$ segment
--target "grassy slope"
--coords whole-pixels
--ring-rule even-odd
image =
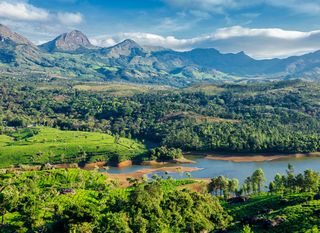
[[[11,142],[12,142],[12,138],[11,138],[8,136],[4,135],[0,135],[0,145],[1,147],[6,145]]]
[[[305,232],[310,229],[315,225],[320,225],[320,220],[319,216],[320,210],[320,200],[313,200],[314,194],[310,193],[303,193],[299,194],[288,194],[283,196],[279,194],[269,195],[266,194],[250,198],[247,202],[238,204],[225,204],[224,206],[234,218],[234,222],[235,224],[230,232],[239,232],[242,227],[241,220],[249,217],[255,217],[267,219],[272,219],[281,218],[285,220],[284,222],[272,228],[267,228],[257,225],[253,225],[254,232],[277,232],[281,233],[286,232]],[[270,210],[270,213],[265,213],[265,210]]]
[[[118,155],[125,159],[134,157],[145,152],[145,146],[129,139],[124,138],[120,138],[119,142],[115,143],[114,137],[110,135],[99,133],[68,131],[62,131],[57,129],[45,128],[39,128],[38,134],[27,138],[14,141],[8,137],[3,135],[0,136],[0,167],[7,167],[13,164],[39,164],[49,162],[61,163],[62,162],[72,162],[77,161],[76,157],[83,159],[85,153],[86,155],[86,160],[92,162],[98,159],[104,160],[106,161],[115,155]]]
[[[136,94],[146,93],[151,92],[165,90],[167,90],[171,88],[165,86],[147,85],[142,85],[126,83],[104,83],[106,84],[98,83],[88,83],[86,84],[81,84],[73,86],[73,88],[79,90],[83,91],[102,92],[110,94],[108,95],[117,96],[132,96]]]

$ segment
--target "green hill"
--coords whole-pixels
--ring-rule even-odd
[[[253,196],[247,201],[243,203],[233,204],[226,204],[224,207],[234,219],[233,223],[228,232],[240,232],[243,226],[247,224],[251,226],[254,232],[265,233],[270,232],[274,233],[279,232],[279,233],[288,232],[319,232],[317,231],[308,231],[319,224],[319,219],[318,214],[320,210],[320,200],[314,200],[315,195],[314,193],[274,194],[267,193],[269,194],[262,194]]]
[[[108,134],[87,132],[71,131],[63,131],[51,128],[40,127],[38,128],[30,128],[21,130],[10,134],[11,138],[6,135],[0,135],[0,167],[7,167],[11,165],[24,164],[41,164],[49,162],[54,163],[87,162],[104,161],[108,161],[112,160],[121,161],[143,154],[146,150],[145,146],[130,139],[122,138],[116,138]]]

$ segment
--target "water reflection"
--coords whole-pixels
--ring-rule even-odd
[[[223,175],[229,178],[238,178],[240,182],[243,182],[245,178],[251,175],[253,171],[259,168],[262,168],[268,181],[272,180],[276,173],[284,174],[287,168],[288,163],[293,164],[296,173],[302,172],[307,169],[312,169],[316,171],[320,171],[320,157],[292,158],[285,159],[272,161],[254,162],[245,162],[239,163],[228,161],[221,161],[209,160],[202,157],[196,156],[188,156],[188,159],[196,160],[196,164],[184,164],[180,166],[187,167],[196,167],[203,168],[203,170],[195,171],[191,173],[193,178],[211,178],[216,176]],[[111,168],[107,171],[110,173],[118,174],[134,172],[146,168],[153,168],[150,166],[142,166],[136,165],[134,166],[120,169],[118,168]],[[154,172],[157,174],[164,177],[171,176],[177,179],[185,178],[188,176],[184,173],[170,173],[167,175],[163,172]],[[176,166],[175,164],[170,166]],[[148,175],[152,177],[152,174]]]

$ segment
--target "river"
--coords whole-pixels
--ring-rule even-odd
[[[302,172],[307,169],[312,169],[316,171],[320,171],[320,157],[287,158],[285,159],[271,161],[251,162],[239,162],[225,161],[209,160],[204,157],[196,156],[187,156],[187,158],[195,161],[195,164],[182,164],[181,167],[195,167],[202,168],[202,170],[192,172],[191,175],[194,178],[210,178],[218,176],[223,175],[229,178],[237,178],[240,182],[244,181],[246,177],[250,176],[256,169],[263,168],[267,181],[269,181],[273,179],[276,173],[285,174],[288,164],[288,163],[292,164],[296,173]],[[154,168],[151,166],[135,165],[133,166],[124,168],[120,169],[121,168],[110,167],[106,172],[113,174],[117,174],[132,173],[142,169],[149,168]],[[169,175],[176,179],[185,178],[188,176],[184,173],[170,173]],[[166,177],[165,172],[154,172],[159,175]],[[163,165],[167,167],[171,165],[169,165]],[[148,175],[151,177],[153,173]],[[171,166],[177,166],[175,164]]]

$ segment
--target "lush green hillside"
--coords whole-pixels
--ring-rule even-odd
[[[225,204],[224,206],[228,211],[230,215],[234,217],[234,222],[230,228],[230,232],[240,232],[244,225],[249,224],[255,232],[262,233],[272,232],[283,233],[307,232],[315,226],[319,226],[320,222],[320,219],[318,215],[320,211],[320,200],[313,200],[316,193],[302,193],[298,194],[261,194],[256,196],[252,196],[249,200],[243,203],[233,204]]]
[[[89,86],[84,86],[77,83],[57,81],[36,83],[11,80],[3,80],[0,87],[0,126],[4,129],[9,126],[24,127],[31,124],[43,125],[66,130],[97,131],[129,138],[136,138],[169,147],[179,148],[185,150],[233,152],[286,153],[300,153],[315,152],[320,150],[320,86],[316,83],[294,81],[233,85],[235,84],[197,86],[184,89],[162,89],[141,87],[142,91],[137,91],[137,86],[120,85],[122,89],[115,91],[120,84],[112,84],[98,88],[96,83]]]
[[[131,233],[136,232],[193,232],[216,231],[224,229],[230,222],[231,218],[221,206],[218,199],[208,194],[195,193],[185,190],[177,190],[176,187],[184,183],[171,180],[163,182],[159,180],[149,181],[141,181],[131,188],[120,189],[107,182],[106,177],[100,173],[77,170],[52,170],[45,171],[18,173],[0,173],[0,213],[1,217],[0,228],[2,233],[17,232],[29,233],[34,232],[50,232],[54,233],[75,232],[87,233],[96,232],[104,232],[108,233],[117,232]]]
[[[43,164],[48,162],[55,163],[85,162],[106,161],[114,160],[117,161],[121,161],[139,156],[146,152],[145,146],[133,140],[124,138],[117,138],[107,134],[90,132],[68,131],[63,131],[56,129],[41,127],[36,128],[29,128],[11,132],[10,134],[11,138],[5,135],[0,135],[0,167],[7,167],[12,165],[25,164]]]
[[[85,171],[78,169],[55,169],[55,170],[16,172],[12,172],[4,170],[0,172],[0,228],[2,233],[17,232],[81,232],[85,233],[96,232],[166,232],[170,233],[181,232],[225,232],[236,233],[240,232],[271,233],[317,233],[320,222],[320,202],[319,197],[313,189],[309,191],[289,188],[286,183],[282,191],[278,191],[255,193],[249,195],[236,197],[231,193],[224,191],[225,197],[215,197],[204,190],[200,192],[190,191],[187,187],[198,182],[191,180],[174,180],[170,178],[163,180],[156,175],[151,179],[133,179],[132,186],[127,188],[119,188],[114,180],[108,180],[106,175],[93,171]],[[319,190],[319,173],[310,184]],[[283,177],[284,180],[293,179],[288,171],[288,175]],[[304,180],[301,184],[304,188],[308,186],[308,182]],[[305,175],[307,178],[310,171],[305,171]],[[234,186],[238,191],[239,187]],[[251,185],[255,185],[254,180]],[[254,231],[249,231],[250,227]]]

